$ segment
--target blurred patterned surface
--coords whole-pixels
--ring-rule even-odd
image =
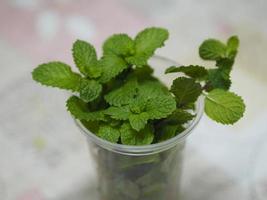
[[[94,200],[96,189],[94,183],[93,163],[87,151],[86,142],[65,110],[64,103],[67,93],[41,87],[32,81],[30,72],[37,64],[51,60],[61,60],[73,64],[70,50],[73,41],[78,38],[91,41],[101,53],[101,42],[109,35],[116,32],[126,32],[132,35],[146,26],[164,26],[170,30],[171,37],[164,48],[158,51],[158,54],[171,58],[183,64],[204,62],[198,58],[197,48],[201,41],[208,37],[217,37],[225,39],[232,34],[238,34],[241,40],[241,50],[233,74],[234,83],[232,89],[244,97],[247,104],[247,110],[245,118],[234,126],[225,127],[212,122],[205,117],[189,140],[186,153],[181,200],[220,200],[224,199],[261,200],[267,199],[267,123],[267,95],[266,88],[267,61],[265,57],[267,49],[267,2],[263,0],[250,1],[246,0],[229,1],[207,0],[202,1],[192,0],[91,0],[0,0],[0,156],[0,200]]]

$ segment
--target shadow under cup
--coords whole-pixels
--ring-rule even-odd
[[[87,129],[80,121],[76,121],[79,128],[85,135],[88,141],[89,149],[93,157],[95,165],[95,169],[98,176],[99,200],[173,200],[179,200],[179,191],[180,179],[182,172],[183,156],[183,152],[188,135],[190,135],[198,123],[203,113],[203,101],[200,97],[196,104],[195,118],[187,124],[186,130],[174,137],[166,141],[155,144],[139,146],[134,146],[111,143],[98,137]],[[176,64],[175,62],[161,57],[153,57],[152,59],[153,67],[164,71],[166,67]]]

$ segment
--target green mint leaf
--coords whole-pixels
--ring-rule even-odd
[[[105,100],[111,105],[117,106],[126,105],[130,103],[136,95],[137,93],[138,84],[135,78],[127,82],[121,87],[117,89],[112,91],[106,95],[105,96]]]
[[[100,61],[100,63],[102,70],[102,74],[99,80],[101,83],[105,83],[109,81],[113,78],[120,74],[120,73],[128,67],[124,60],[121,58],[115,55],[106,55],[108,56],[104,56]]]
[[[182,77],[179,77],[173,81],[173,83],[171,87],[171,92],[175,95],[178,106],[182,106],[189,103],[194,102],[195,102],[200,95],[202,91],[201,85],[198,83],[196,83],[194,79]]]
[[[151,126],[148,125],[143,129],[139,132],[138,132],[131,127],[130,124],[126,123],[122,125],[120,129],[121,135],[121,140],[123,144],[130,145],[146,145],[151,144],[154,138],[154,135]]]
[[[216,61],[216,65],[217,67],[222,69],[229,74],[230,74],[230,73],[232,69],[233,63],[234,65],[234,60],[232,59],[226,58],[222,58],[224,59],[220,59]]]
[[[96,99],[100,94],[102,90],[102,85],[97,82],[98,81],[93,80],[81,79],[80,86],[80,97],[83,101],[88,102],[90,102]]]
[[[135,43],[136,53],[138,55],[146,55],[150,56],[154,53],[157,48],[164,46],[164,42],[168,39],[169,35],[167,30],[162,28],[152,27],[151,28],[147,28],[142,31],[138,33],[135,39]]]
[[[144,55],[140,55],[142,54],[138,55],[137,53],[137,55],[126,57],[125,59],[127,62],[128,63],[132,65],[135,65],[137,67],[142,67],[148,64],[147,63],[147,62],[150,56]]]
[[[176,108],[176,104],[175,99],[171,96],[158,96],[157,98],[149,99],[149,100],[146,105],[145,110],[145,111],[149,117],[148,119],[159,119],[164,118],[171,114]]]
[[[66,105],[68,110],[76,119],[88,121],[94,121],[105,120],[103,111],[97,111],[91,112],[89,109],[87,104],[82,100],[76,96],[71,96],[67,101]]]
[[[205,40],[201,45],[199,49],[199,54],[202,59],[207,60],[217,60],[225,57],[226,49],[226,45],[219,41],[220,40],[212,39],[207,39],[209,40]]]
[[[113,54],[120,56],[125,56],[134,54],[134,41],[126,34],[114,34],[105,41],[103,45],[103,53],[104,55]]]
[[[138,96],[136,96],[140,99],[147,99],[156,98],[160,96],[170,96],[170,92],[168,90],[165,85],[164,85],[160,82],[157,80],[153,81],[147,80],[139,84],[138,89]]]
[[[146,99],[137,98],[133,100],[129,106],[131,111],[132,111],[132,113],[138,114],[142,113],[145,109],[147,104],[147,99]]]
[[[147,121],[149,117],[147,113],[145,112],[138,114],[131,114],[129,117],[129,121],[131,126],[134,130],[139,131],[144,128],[147,123]]]
[[[242,117],[245,110],[245,106],[243,101],[242,98],[231,92],[226,91],[218,89],[214,89],[216,90],[213,90],[206,96],[205,101],[205,112],[209,117],[217,122],[224,124],[233,124],[239,120]]]
[[[120,135],[120,132],[118,128],[112,127],[107,125],[103,125],[102,127],[101,125],[97,134],[99,137],[105,140],[109,141],[113,143],[117,143],[119,139]]]
[[[170,139],[174,137],[178,134],[184,131],[186,129],[181,125],[171,125],[167,124],[165,125],[161,127],[160,126],[160,130],[158,130],[159,134],[159,140],[158,138],[159,142],[160,142]]]
[[[218,69],[209,69],[208,72],[208,80],[209,86],[207,91],[209,91],[217,88],[218,89],[229,90],[230,86],[231,86],[231,82],[230,77],[228,71],[223,69],[224,68],[220,68]]]
[[[82,74],[91,78],[96,78],[100,76],[101,74],[101,70],[97,64],[97,57],[96,52],[93,46],[90,44],[86,42],[81,40],[77,40],[73,45],[72,51],[73,55],[74,61],[76,65]]]
[[[191,120],[196,116],[192,114],[187,111],[180,109],[176,109],[167,119],[166,117],[166,121],[170,124],[182,124],[186,123]]]
[[[43,85],[61,88],[61,89],[65,89],[74,91],[78,91],[79,88],[79,84],[81,76],[79,74],[72,72],[71,68],[68,65],[61,62],[49,62],[51,63],[42,64],[33,70],[32,75],[33,79]]]
[[[133,113],[130,111],[130,107],[127,105],[128,106],[114,107],[110,107],[104,111],[104,114],[108,115],[112,118],[118,120],[125,120],[129,119],[129,116]]]
[[[237,53],[239,45],[239,40],[237,36],[232,36],[228,39],[227,44],[227,48],[226,53],[228,58],[233,59],[234,59]]]
[[[172,66],[168,68],[165,72],[165,74],[170,73],[181,72],[190,77],[195,79],[199,79],[203,78],[207,76],[208,72],[204,67],[196,65],[190,65],[188,66],[182,66],[178,67]]]

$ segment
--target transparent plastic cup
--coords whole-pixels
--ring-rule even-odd
[[[155,144],[139,146],[134,146],[111,143],[98,137],[87,129],[80,121],[76,121],[77,125],[85,135],[88,141],[89,149],[94,159],[96,172],[98,176],[99,200],[179,200],[179,192],[180,178],[182,173],[183,157],[183,152],[187,138],[192,132],[198,123],[203,113],[203,102],[201,98],[196,103],[195,118],[187,124],[186,130],[176,136],[175,137],[163,142]],[[153,57],[150,62],[150,64],[155,70],[155,74],[162,74],[161,77],[163,77],[163,73],[166,68],[177,63],[167,59],[159,57]]]

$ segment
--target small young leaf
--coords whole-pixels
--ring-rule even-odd
[[[107,82],[118,75],[119,74],[125,69],[128,67],[124,60],[121,58],[115,55],[106,55],[108,56],[104,56],[100,61],[100,63],[102,70],[102,74],[99,80],[101,83],[105,83]]]
[[[117,106],[126,105],[130,103],[133,99],[136,96],[137,92],[138,83],[137,83],[136,79],[132,79],[134,80],[130,80],[127,82],[121,87],[117,89],[112,91],[106,95],[105,96],[105,100],[111,105]]]
[[[129,121],[131,126],[134,130],[139,131],[144,128],[147,123],[147,121],[149,118],[148,114],[145,112],[138,114],[131,114],[129,117]]]
[[[100,85],[97,81],[93,80],[81,79],[80,86],[80,97],[83,101],[88,102],[90,102],[96,99],[100,94],[102,90],[102,85]]]
[[[144,145],[151,144],[154,138],[154,135],[151,126],[147,125],[145,128],[138,132],[131,127],[130,124],[126,123],[122,125],[120,129],[121,135],[121,140],[123,144],[130,145]]]
[[[175,96],[179,107],[180,106],[193,102],[195,102],[200,95],[202,91],[201,86],[200,84],[195,82],[194,79],[182,77],[179,77],[173,81],[173,83],[171,87],[171,91]]]
[[[169,35],[167,30],[162,28],[150,27],[152,28],[147,28],[140,32],[138,34],[135,39],[136,54],[139,55],[146,55],[150,56],[154,53],[156,49],[163,46],[165,41],[168,39]]]
[[[188,66],[182,66],[178,67],[172,66],[168,68],[165,72],[165,74],[170,73],[181,72],[192,78],[197,79],[198,79],[204,78],[208,74],[206,69],[204,67],[196,65],[190,65]]]
[[[123,56],[132,55],[134,52],[134,41],[126,34],[114,34],[105,41],[103,45],[103,53],[104,55],[113,54],[120,56],[122,55]]]
[[[147,62],[150,56],[140,54],[138,55],[139,54],[131,56],[125,58],[125,59],[129,64],[134,65],[137,67],[142,67],[148,64],[147,63]]]
[[[230,73],[232,69],[233,63],[234,65],[234,60],[232,59],[227,58],[223,58],[221,59],[220,59],[216,61],[216,65],[217,67],[222,69],[229,74],[230,74]]]
[[[97,111],[91,112],[89,109],[87,104],[76,96],[71,96],[67,101],[66,105],[68,110],[70,111],[70,112],[76,119],[90,121],[97,121],[101,120],[105,121],[104,115],[103,111]]]
[[[120,135],[120,132],[118,128],[115,128],[107,125],[103,125],[102,127],[101,125],[97,134],[100,138],[104,139],[113,143],[117,143],[119,139]]]
[[[225,57],[226,49],[226,45],[225,45],[221,42],[219,40],[213,39],[207,39],[209,40],[205,40],[201,45],[199,49],[199,54],[202,59],[207,60],[217,60],[221,58]]]
[[[236,122],[242,117],[245,110],[245,106],[243,101],[242,98],[231,92],[226,91],[218,89],[214,89],[216,90],[213,90],[206,96],[205,101],[205,113],[212,119],[220,123],[225,124],[232,124]]]
[[[231,59],[234,59],[237,53],[239,45],[239,40],[237,36],[233,36],[229,38],[227,42],[227,57]]]
[[[218,89],[228,90],[230,88],[231,84],[230,76],[229,75],[223,68],[218,68],[220,69],[209,69],[208,72],[208,80],[209,86],[208,91],[212,90],[217,88]]]
[[[73,49],[72,49],[74,61],[76,65],[82,74],[91,78],[95,78],[100,76],[101,74],[101,70],[97,64],[97,59],[96,52],[93,46],[90,44],[86,42],[81,40],[77,40],[73,45]]]
[[[81,77],[79,74],[72,72],[70,66],[61,62],[51,62],[49,63],[43,64],[34,69],[32,73],[32,76],[34,80],[44,85],[48,86],[57,87],[63,89],[71,90],[74,91],[78,91],[79,87],[79,84]]]

